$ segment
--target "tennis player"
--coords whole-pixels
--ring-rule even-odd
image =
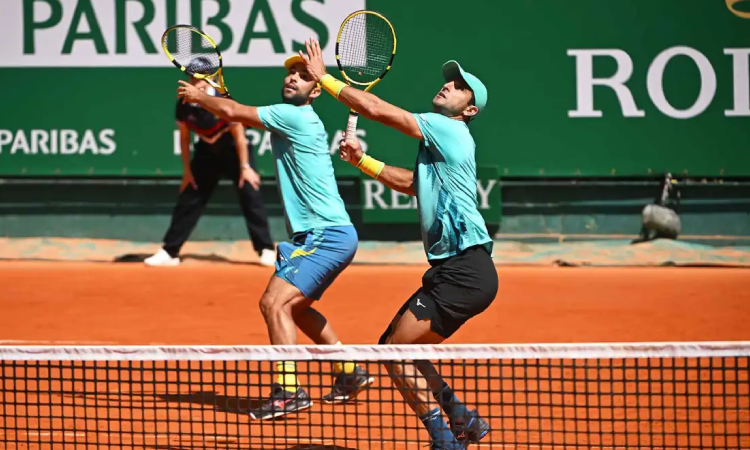
[[[285,61],[287,72],[282,89],[282,103],[263,107],[246,106],[229,99],[211,96],[196,87],[181,81],[178,96],[190,102],[197,103],[227,121],[238,122],[250,127],[269,130],[279,186],[291,241],[281,243],[277,250],[276,271],[260,301],[260,308],[267,324],[271,345],[293,345],[297,343],[295,325],[317,344],[336,345],[341,343],[329,322],[312,306],[353,259],[358,245],[358,238],[337,188],[325,128],[311,105],[321,93],[321,87],[307,72],[304,62],[299,56],[292,56]],[[268,401],[249,413],[253,419],[268,419],[282,416],[309,408],[312,402],[306,391],[299,386],[294,362],[279,361],[277,365],[277,378]],[[341,403],[350,400],[374,381],[362,368],[350,361],[334,364],[334,370],[337,374],[332,391],[322,398],[326,403]]]
[[[249,145],[242,124],[228,122],[212,114],[199,106],[178,100],[175,113],[179,130],[183,177],[179,196],[174,208],[170,225],[164,237],[163,247],[155,254],[145,259],[144,263],[149,266],[176,266],[180,264],[179,252],[191,234],[221,178],[226,177],[233,181],[240,206],[253,247],[258,254],[260,265],[273,266],[276,259],[275,246],[269,231],[265,205],[260,190],[260,177],[251,165],[252,159],[252,150]],[[211,93],[218,95],[206,81],[190,77],[190,83]],[[191,132],[199,137],[192,160],[190,154]],[[191,65],[198,66],[206,63],[204,58],[196,58]]]
[[[382,123],[420,141],[415,170],[389,166],[363,153],[355,137],[347,135],[340,145],[340,156],[370,176],[397,191],[417,197],[424,247],[431,268],[423,275],[422,286],[403,305],[380,340],[380,344],[438,344],[450,337],[466,322],[489,307],[497,294],[498,279],[492,256],[493,243],[477,207],[475,144],[468,125],[487,105],[487,89],[477,77],[463,70],[457,62],[449,61],[441,67],[445,83],[433,99],[433,113],[413,114],[385,102],[372,94],[350,87],[327,73],[318,41],[307,41],[307,55],[300,53],[306,64],[308,73],[338,100],[365,117]],[[475,410],[468,410],[429,361],[419,361],[414,364],[387,364],[389,374],[430,434],[433,449],[452,450],[477,442],[489,432],[489,426]],[[428,388],[450,420],[450,431],[439,408],[430,399]]]

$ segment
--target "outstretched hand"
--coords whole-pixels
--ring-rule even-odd
[[[300,49],[299,55],[305,62],[308,74],[317,82],[320,82],[321,78],[327,74],[326,66],[323,59],[322,52],[319,42],[313,38],[306,40],[305,45],[307,54],[304,54]]]
[[[177,90],[178,97],[183,99],[189,103],[199,103],[200,98],[207,95],[203,89],[194,86],[187,82],[183,80],[179,80],[178,82],[180,85]]]

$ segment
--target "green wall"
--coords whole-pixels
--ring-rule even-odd
[[[472,126],[478,146],[477,162],[497,169],[501,176],[639,176],[666,171],[711,176],[750,176],[750,136],[746,126],[750,112],[748,65],[750,50],[750,22],[742,1],[729,7],[722,0],[569,0],[486,0],[460,4],[436,1],[368,0],[365,5],[390,17],[398,33],[398,50],[392,71],[374,93],[411,111],[426,111],[441,84],[440,65],[455,58],[485,81],[489,89],[489,108]],[[23,14],[24,21],[7,22],[16,36],[1,53],[16,51],[20,56],[0,58],[0,82],[4,87],[0,112],[0,176],[174,176],[180,173],[179,157],[175,155],[174,92],[179,74],[160,53],[158,38],[168,22],[173,0],[7,0],[2,22]],[[227,23],[234,36],[226,56],[226,80],[237,100],[257,106],[277,102],[284,72],[279,62],[294,49],[300,33],[317,34],[332,48],[339,16],[363,2],[310,0],[192,1],[191,20],[202,10],[199,26],[210,20]],[[392,164],[412,166],[417,143],[391,130],[363,119],[359,123],[369,151]],[[347,109],[326,95],[315,105],[327,126],[334,149],[338,131],[345,128]],[[155,11],[150,26],[151,48],[138,40],[131,29],[129,47],[116,41],[142,13],[133,4],[145,5]],[[251,129],[263,174],[273,176],[267,137]],[[46,23],[45,7],[61,4],[60,24]],[[339,176],[357,175],[355,170],[334,158]],[[98,24],[101,40],[84,25],[89,19]],[[71,37],[71,17],[79,14],[78,34]],[[237,50],[251,26],[248,51]],[[595,83],[618,77],[617,89]],[[329,20],[312,20],[324,7]],[[130,15],[122,18],[118,8],[127,3]],[[224,18],[216,18],[216,4],[224,8]],[[140,68],[138,52],[149,52]]]
[[[750,1],[694,0],[480,0],[470,3],[412,0],[3,0],[0,28],[9,36],[0,48],[0,177],[31,184],[0,184],[0,236],[57,235],[160,239],[176,195],[174,183],[181,174],[174,124],[175,89],[180,75],[161,52],[159,40],[164,28],[176,22],[196,24],[215,36],[224,50],[227,82],[237,100],[254,105],[277,103],[284,73],[281,63],[310,34],[322,40],[329,64],[338,24],[350,12],[364,7],[382,12],[392,20],[398,35],[398,50],[391,73],[373,92],[411,112],[430,111],[430,101],[442,84],[440,66],[454,58],[485,81],[489,89],[489,107],[471,127],[477,144],[479,207],[494,231],[522,235],[638,233],[640,208],[658,194],[658,183],[643,188],[625,183],[609,187],[549,184],[554,179],[633,181],[670,171],[680,177],[713,178],[750,177],[750,68]],[[366,178],[335,156],[336,145],[349,111],[326,94],[314,104],[328,130],[334,164],[344,198],[362,237],[419,239],[413,202]],[[718,186],[714,190],[698,187],[685,191],[684,234],[750,235],[747,225],[747,187]],[[383,126],[361,118],[359,134],[369,153],[391,164],[412,168],[418,143]],[[244,230],[230,191],[220,189],[193,237],[197,239],[243,238]],[[267,132],[249,129],[274,225],[282,223]],[[123,180],[123,184],[45,184],[70,179]],[[276,239],[285,238],[284,227],[273,225]],[[521,185],[500,184],[521,179]]]

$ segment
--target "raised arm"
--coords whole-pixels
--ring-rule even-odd
[[[240,123],[246,126],[260,129],[264,128],[260,120],[257,108],[253,106],[243,105],[231,99],[213,96],[208,94],[202,90],[180,79],[180,87],[177,88],[178,97],[182,98],[189,103],[197,103],[207,110],[219,117],[227,121]]]
[[[351,109],[369,119],[382,123],[407,135],[422,140],[423,136],[416,120],[411,113],[386,102],[374,95],[348,86],[327,73],[322,57],[322,53],[319,43],[315,40],[306,41],[307,56],[302,51],[298,52],[307,65],[308,73],[321,84],[323,88]]]
[[[386,102],[374,95],[346,85],[341,90],[337,98],[341,102],[361,115],[371,120],[376,121],[393,128],[411,137],[422,140],[423,136],[415,118],[411,113],[398,107]],[[326,79],[324,85],[330,79]],[[338,80],[333,79],[334,82]]]

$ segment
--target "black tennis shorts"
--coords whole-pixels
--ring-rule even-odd
[[[444,338],[449,338],[467,321],[487,309],[496,297],[498,289],[498,275],[491,256],[484,246],[473,246],[459,254],[436,262],[431,261],[432,267],[423,275],[422,286],[404,305],[399,313],[403,314],[407,308],[420,320],[431,320],[431,330]]]

